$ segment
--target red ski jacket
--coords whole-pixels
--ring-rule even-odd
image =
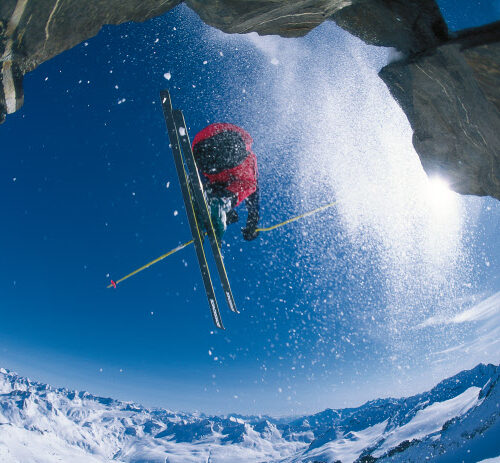
[[[243,129],[235,125],[227,123],[215,123],[206,127],[197,134],[194,139],[192,145],[194,151],[196,145],[210,139],[214,141],[211,147],[207,148],[207,151],[215,150],[215,155],[222,159],[219,164],[220,169],[215,168],[208,172],[202,170],[202,174],[208,179],[210,183],[223,183],[226,189],[236,195],[237,199],[236,205],[240,204],[246,198],[256,191],[258,174],[257,167],[257,159],[251,148],[253,141],[252,137]],[[239,151],[233,140],[235,135],[239,135],[238,140],[241,137],[243,144]]]

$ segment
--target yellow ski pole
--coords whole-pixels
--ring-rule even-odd
[[[180,245],[159,257],[137,269],[116,281],[111,280],[111,283],[106,287],[109,288],[114,287],[125,280],[142,271],[158,262],[171,255],[179,251],[194,242],[193,239]]]
[[[180,245],[130,273],[115,281],[111,279],[111,283],[106,287],[109,288],[115,287],[120,283],[142,271],[173,254],[181,250],[194,242],[194,240],[190,240]],[[266,232],[274,230],[288,224],[317,213],[333,206],[338,202],[335,201],[294,217],[269,227],[256,228],[256,231],[262,232]]]

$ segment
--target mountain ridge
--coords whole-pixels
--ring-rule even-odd
[[[500,426],[500,366],[479,364],[439,383],[429,391],[406,398],[388,398],[369,401],[359,407],[342,409],[327,409],[318,413],[301,417],[279,418],[233,414],[218,416],[180,412],[159,408],[145,408],[138,404],[97,396],[87,392],[57,388],[22,377],[7,369],[0,368],[0,460],[13,462],[24,461],[48,462],[70,458],[75,461],[166,462],[302,462],[375,462],[418,461],[424,454],[428,461],[450,461],[447,455],[461,455],[462,446],[486,458],[500,455],[500,446],[493,437]]]

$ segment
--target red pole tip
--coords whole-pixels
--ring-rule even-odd
[[[116,290],[116,282],[113,280],[111,280],[111,284]]]

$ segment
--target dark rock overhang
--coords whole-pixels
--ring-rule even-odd
[[[380,75],[406,114],[414,132],[413,143],[424,168],[429,175],[437,174],[448,179],[453,189],[464,194],[489,195],[500,200],[500,22],[450,35],[435,0],[185,0],[187,4],[207,23],[228,33],[278,34],[287,37],[302,36],[327,19],[333,20],[340,26],[370,44],[395,48],[402,53],[401,59],[383,68]],[[146,20],[164,13],[179,4],[181,0],[91,0],[83,2],[74,0],[3,0],[0,4],[0,53],[2,64],[0,79],[0,123],[6,114],[16,112],[23,104],[22,76],[54,56],[97,34],[103,25]]]

